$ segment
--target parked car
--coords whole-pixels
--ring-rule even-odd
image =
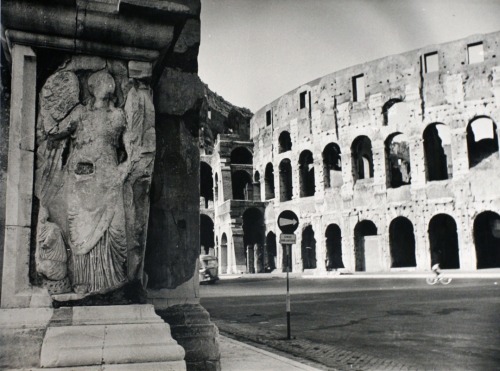
[[[206,282],[209,283],[214,283],[219,280],[218,273],[218,260],[215,256],[207,255],[200,255],[199,281],[202,283]]]

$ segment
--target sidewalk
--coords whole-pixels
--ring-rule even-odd
[[[221,335],[219,337],[219,344],[221,355],[221,367],[222,371],[296,371],[300,370],[309,371],[320,371],[320,369],[315,368],[284,357],[246,344]]]

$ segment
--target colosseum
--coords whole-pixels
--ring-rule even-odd
[[[500,113],[500,31],[424,48],[358,65],[324,76],[301,86],[263,107],[251,119],[249,129],[218,134],[212,149],[201,156],[201,248],[219,257],[220,273],[254,273],[285,270],[286,256],[280,243],[277,217],[283,210],[292,210],[299,218],[296,244],[292,246],[291,271],[324,274],[367,272],[427,271],[437,262],[445,269],[469,271],[500,267],[500,180],[499,131]]]

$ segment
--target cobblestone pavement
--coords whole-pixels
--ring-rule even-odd
[[[228,335],[236,339],[253,343],[259,345],[263,345],[270,350],[275,350],[289,354],[302,359],[312,361],[314,366],[318,367],[318,364],[325,366],[324,370],[344,370],[371,371],[375,370],[392,371],[416,371],[421,369],[413,366],[400,363],[393,360],[380,358],[354,351],[338,346],[321,344],[309,341],[305,339],[295,339],[287,340],[282,338],[283,334],[268,329],[265,334],[260,333],[254,326],[243,324],[234,324],[219,320],[214,320],[222,334]]]

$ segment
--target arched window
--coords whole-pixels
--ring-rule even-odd
[[[383,120],[383,126],[387,126],[391,120],[393,115],[398,113],[396,111],[397,104],[402,102],[402,100],[397,98],[394,98],[389,100],[384,104],[382,108]]]
[[[469,167],[472,168],[491,155],[499,151],[499,145],[496,125],[490,117],[479,117],[469,122],[467,129],[467,143],[469,163]]]
[[[424,130],[423,137],[424,151],[425,155],[426,171],[427,180],[430,181],[444,180],[452,177],[451,138],[450,130],[446,125],[439,123],[432,123]]]
[[[374,171],[373,168],[373,159],[371,142],[369,138],[365,136],[358,136],[353,142],[351,147],[352,163],[353,169],[354,181],[369,178],[373,178]]]
[[[254,181],[256,182],[260,182],[260,174],[257,170],[254,174]]]
[[[200,195],[204,200],[204,207],[207,208],[209,207],[209,203],[214,200],[213,182],[212,173],[212,169],[210,165],[203,161],[200,161]]]
[[[355,271],[366,271],[365,246],[365,238],[368,236],[373,236],[377,235],[377,228],[373,222],[369,220],[364,220],[357,223],[354,230],[355,261]]]
[[[474,225],[473,229],[474,233],[474,242],[476,251],[477,265],[477,269],[490,268],[500,268],[500,215],[494,212],[487,211],[479,214],[474,220]]]
[[[441,268],[446,269],[460,269],[458,246],[457,226],[455,220],[450,216],[446,214],[437,214],[430,220],[428,230],[430,246],[431,260],[431,266],[435,264],[439,263]]]
[[[299,161],[300,185],[300,197],[307,197],[315,195],[315,183],[314,166],[313,157],[311,151],[305,150],[300,154]]]
[[[221,240],[220,253],[219,257],[220,261],[220,268],[221,274],[229,273],[228,272],[228,252],[227,237],[225,233],[222,234]]]
[[[264,235],[265,231],[264,220],[262,212],[255,208],[248,208],[243,214],[243,241],[247,255],[247,273],[260,273],[264,272]]]
[[[247,200],[253,198],[249,196],[249,191],[252,186],[252,180],[250,174],[243,170],[238,170],[231,173],[232,181],[233,199],[238,200]]]
[[[267,272],[271,272],[276,269],[277,247],[276,240],[276,236],[273,232],[269,232],[266,237],[266,244],[264,260],[265,267],[265,271]]]
[[[293,192],[292,179],[292,170],[291,163],[289,159],[283,159],[280,164],[279,168],[280,176],[280,201],[287,201],[292,199]]]
[[[253,156],[251,152],[247,148],[243,147],[236,147],[231,153],[231,164],[250,164],[250,166],[253,162]]]
[[[292,148],[292,143],[290,135],[291,134],[287,131],[283,131],[280,135],[278,140],[279,144],[279,153],[284,153],[282,152],[290,151]]]
[[[401,186],[411,184],[410,153],[408,139],[404,134],[398,133],[394,133],[387,138],[385,142],[386,167],[387,171],[387,187],[396,188]]]
[[[302,253],[303,269],[316,269],[316,241],[314,237],[314,231],[311,225],[305,227],[302,233],[302,240],[301,245],[302,249]]]
[[[325,233],[326,241],[326,251],[327,255],[326,268],[328,270],[344,268],[344,265],[342,259],[342,248],[341,231],[339,226],[335,224],[330,224],[327,228]]]
[[[266,200],[273,199],[275,196],[274,175],[274,171],[273,164],[269,162],[266,166],[265,173],[265,198]]]
[[[323,169],[324,187],[327,188],[334,187],[342,185],[341,160],[341,154],[340,147],[335,143],[329,143],[323,151]]]
[[[415,250],[415,240],[413,226],[410,220],[401,216],[392,220],[389,229],[389,234],[391,258],[391,268],[410,267],[416,267]]]

